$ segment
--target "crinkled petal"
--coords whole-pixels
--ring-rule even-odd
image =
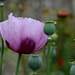
[[[5,26],[3,29],[3,25],[6,25],[4,24],[8,25],[8,20],[7,20],[3,22],[0,22],[0,29],[1,37],[2,35],[4,42],[5,40],[4,34],[5,36],[8,35],[4,33],[4,31],[6,28]]]
[[[3,38],[5,42],[8,41],[10,45],[10,46],[13,50],[17,50],[19,46],[20,40],[19,36],[20,37],[19,33],[18,29],[19,31],[19,23],[18,19],[13,16],[11,15],[13,14],[10,14],[8,20],[1,23],[0,22],[1,28],[1,33]]]
[[[45,33],[44,35],[44,31],[40,40],[36,46],[36,47],[33,51],[32,53],[35,53],[36,52],[44,46],[47,41],[48,37]]]
[[[21,39],[29,38],[35,41],[36,45],[42,36],[43,30],[43,28],[44,24],[36,20],[29,18],[24,18],[24,21],[23,19],[21,25],[20,29]]]

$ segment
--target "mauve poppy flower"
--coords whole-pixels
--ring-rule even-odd
[[[5,21],[0,23],[0,31],[3,38],[3,39],[8,47],[9,48],[14,51],[18,53],[29,54],[35,53],[37,51],[44,46],[46,42],[48,37],[44,32],[43,30],[44,24],[39,21],[35,20],[36,19],[26,18],[21,18],[17,17],[17,18],[12,15],[12,13],[11,13],[8,18],[9,19]]]

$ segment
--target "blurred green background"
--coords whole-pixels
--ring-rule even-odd
[[[58,36],[56,43],[56,47],[55,48],[56,52],[52,59],[51,68],[51,75],[70,75],[70,66],[69,61],[71,61],[75,60],[75,45],[74,41],[75,35],[75,0],[7,0],[3,3],[5,4],[4,9],[4,20],[6,20],[7,19],[9,14],[12,13],[15,15],[13,16],[20,17],[30,17],[41,21],[42,23],[42,21],[51,20],[57,21],[56,28],[56,32]],[[6,47],[6,44],[5,47],[4,56],[3,63],[4,61],[3,66],[3,75],[14,75],[15,73],[17,61],[18,54],[10,50]],[[19,75],[32,75],[32,71],[28,66],[28,61],[29,55],[22,55],[19,71]],[[46,52],[47,44],[39,51],[38,52],[42,54],[43,64],[41,68],[37,71],[38,74],[36,75],[46,75]],[[0,44],[0,49],[1,47],[1,42]],[[1,8],[0,10],[1,12]]]

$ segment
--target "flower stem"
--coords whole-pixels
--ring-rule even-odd
[[[20,53],[19,52],[17,64],[16,71],[15,75],[18,75],[19,66],[21,57],[22,54]]]
[[[47,67],[46,74],[46,75],[50,75],[50,50],[51,42],[51,38],[49,36],[48,41],[48,46],[47,57],[47,64],[46,69]]]
[[[37,71],[36,73],[34,70],[33,75],[37,75]]]
[[[0,75],[2,75],[2,66],[3,60],[4,48],[4,42],[2,38],[2,44],[1,55],[0,68]],[[3,10],[4,6],[3,1],[1,4],[0,2],[1,12],[1,23],[3,20]]]

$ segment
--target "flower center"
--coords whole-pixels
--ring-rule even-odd
[[[5,41],[7,46],[8,46],[8,48],[16,52],[26,54],[31,54],[32,52],[35,48],[35,42],[31,39],[27,38],[23,40],[22,40],[20,44],[20,45],[17,50],[14,50],[14,47],[12,48],[7,40]]]
[[[22,41],[20,45],[20,49],[18,50],[22,51],[22,53],[28,54],[32,53],[32,52],[35,48],[35,43],[32,39],[26,38],[26,39]]]

